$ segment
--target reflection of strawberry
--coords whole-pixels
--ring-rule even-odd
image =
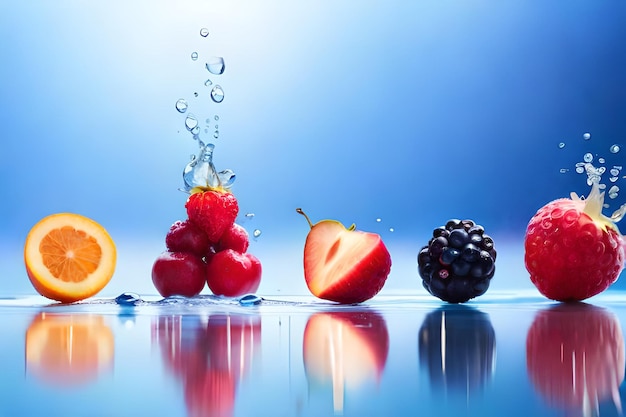
[[[602,292],[617,279],[624,266],[626,244],[612,219],[601,215],[605,193],[601,193],[595,183],[589,196],[585,201],[572,192],[572,199],[558,199],[542,207],[529,222],[525,239],[525,264],[531,280],[542,294],[551,299],[562,301],[582,300]]]
[[[199,189],[194,189],[188,199],[185,205],[189,219],[205,232],[207,236],[212,243],[218,242],[224,232],[232,226],[237,216],[239,210],[238,203],[234,195],[228,191],[217,189],[212,189],[204,191]]]

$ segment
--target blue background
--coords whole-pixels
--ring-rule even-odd
[[[416,271],[416,254],[435,228],[451,217],[471,218],[482,224],[496,241],[498,271],[491,286],[496,290],[532,288],[523,265],[522,240],[527,222],[541,205],[572,192],[588,193],[584,177],[573,172],[585,151],[607,157],[606,166],[624,163],[624,152],[613,155],[607,151],[611,144],[626,145],[626,3],[620,1],[380,1],[358,2],[314,1],[132,1],[35,1],[13,2],[0,0],[0,100],[0,134],[3,146],[0,155],[0,294],[34,294],[23,269],[22,248],[27,232],[41,217],[64,210],[89,216],[106,227],[119,247],[117,273],[102,295],[116,295],[122,291],[155,293],[149,276],[153,259],[165,248],[164,237],[171,223],[185,217],[181,171],[197,148],[173,104],[184,97],[200,120],[219,115],[219,137],[216,141],[215,162],[219,169],[231,168],[238,174],[234,189],[243,213],[255,213],[254,219],[239,219],[247,229],[263,231],[250,248],[263,262],[264,274],[260,294],[307,293],[302,274],[302,247],[309,226],[294,210],[300,206],[314,219],[333,218],[382,235],[392,255],[393,268],[384,292],[424,293]],[[202,66],[212,55],[225,57],[225,74],[213,77]],[[203,82],[209,77],[225,89],[224,103],[213,103]],[[626,201],[623,193],[611,205],[613,210]],[[198,34],[204,26],[211,32],[205,39]],[[194,50],[200,55],[196,62],[189,57]]]

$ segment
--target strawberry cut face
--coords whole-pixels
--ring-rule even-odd
[[[312,226],[305,243],[304,256],[304,270],[305,280],[311,293],[319,298],[346,304],[360,303],[371,298],[381,290],[390,272],[391,260],[389,253],[379,235],[345,228],[341,223],[327,219]]]

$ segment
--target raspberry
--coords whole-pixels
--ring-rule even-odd
[[[488,235],[484,233],[484,228],[471,220],[463,220],[451,219],[444,226],[434,229],[433,234],[427,245],[422,248],[418,255],[418,269],[423,285],[428,292],[444,301],[452,303],[462,303],[485,293],[495,272],[495,266],[496,252],[493,239]]]
[[[530,275],[530,280],[545,297],[558,301],[580,301],[601,293],[617,280],[624,267],[626,256],[626,243],[614,222],[619,220],[626,210],[626,205],[610,218],[603,215],[604,193],[599,191],[598,184],[594,184],[588,198],[582,199],[572,192],[572,199],[563,198],[555,200],[541,207],[529,222],[524,242],[525,252],[525,265]]]

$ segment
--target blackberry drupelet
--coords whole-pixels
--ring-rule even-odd
[[[496,252],[493,239],[488,235],[484,233],[484,228],[471,220],[465,220],[451,219],[443,226],[434,229],[432,238],[420,251],[417,258],[419,275],[421,276],[423,285],[428,292],[444,301],[452,303],[462,303],[485,293],[495,272],[495,266]]]

